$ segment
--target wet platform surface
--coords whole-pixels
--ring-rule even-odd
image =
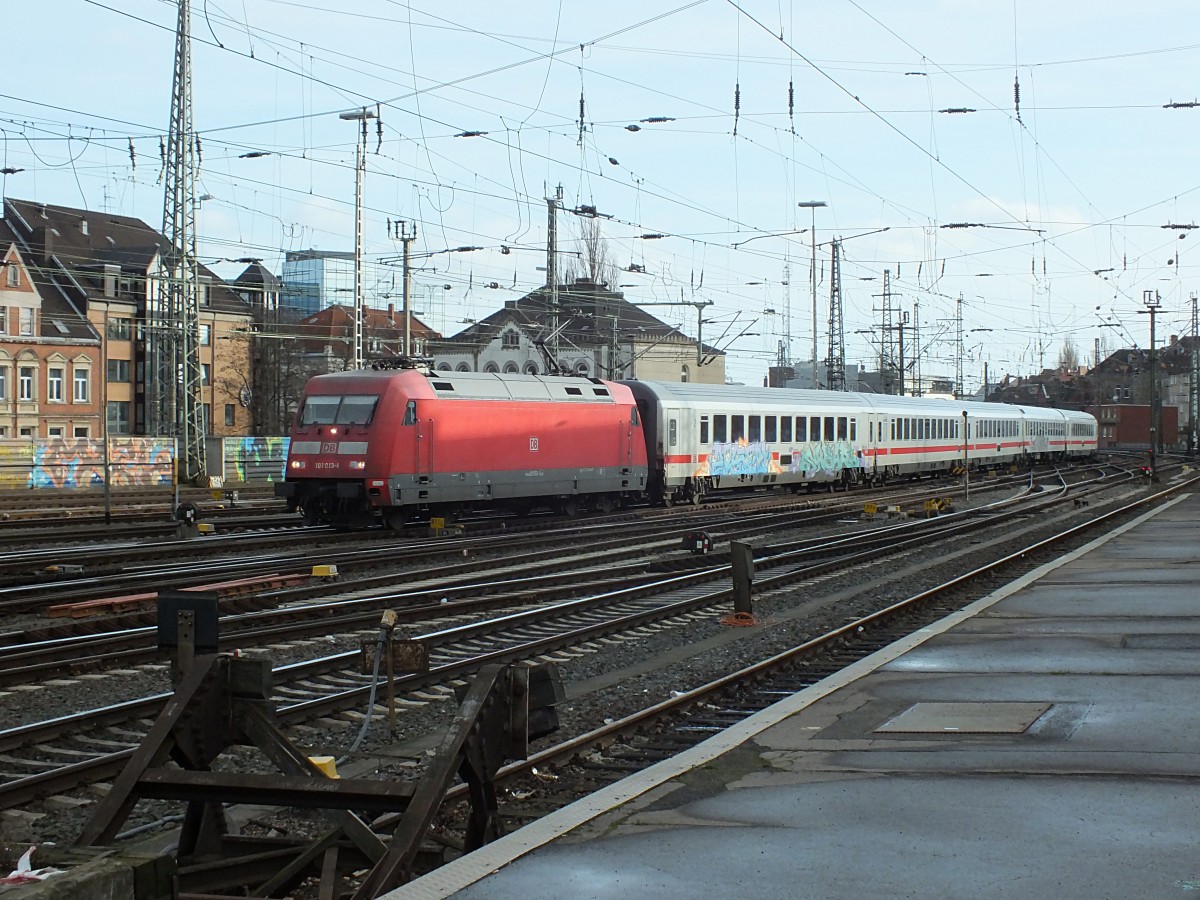
[[[674,898],[733,896],[760,898],[965,897],[1141,898],[1200,897],[1200,497],[1187,494],[832,678],[789,698],[678,757],[656,765],[389,894],[389,898]]]

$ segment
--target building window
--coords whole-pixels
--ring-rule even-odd
[[[458,363],[455,368],[456,371],[463,372],[467,372],[471,371],[470,366],[466,363]]]
[[[88,426],[74,426],[73,431],[73,436],[77,439],[88,439],[90,435]]]
[[[47,389],[47,402],[63,402],[64,370],[58,367],[48,368]]]
[[[130,380],[130,360],[116,360],[110,359],[107,363],[107,374],[109,382],[118,383],[128,383]]]
[[[63,439],[65,431],[63,426],[48,426],[47,433],[48,437],[52,439]]]
[[[518,333],[512,330],[506,330],[502,336],[502,347],[506,349],[514,349],[519,347],[519,337]]]
[[[34,329],[34,310],[31,308],[21,308],[19,311],[19,334],[23,336],[32,336]]]
[[[203,346],[207,346],[211,344],[211,325],[201,324],[199,327],[199,332],[200,344]]]
[[[504,372],[509,374],[518,373],[518,367],[516,363],[509,361],[504,366]]]
[[[130,401],[109,401],[107,405],[107,429],[109,434],[117,434],[124,435],[130,433]]]
[[[8,368],[6,367],[0,366],[0,402],[6,402],[8,399],[7,390]]]
[[[6,283],[8,288],[20,288],[20,275],[19,270],[16,264],[10,263],[7,267],[7,272]]]
[[[499,370],[496,364],[490,362],[485,365],[484,370],[487,373],[498,373]]]
[[[688,365],[683,365],[681,368],[681,372],[680,379],[682,383],[686,383],[690,381],[690,369]]]
[[[202,365],[202,373],[201,384],[208,384],[210,380],[210,365],[206,363]]]
[[[73,398],[75,403],[86,403],[89,399],[89,389],[90,373],[88,369],[76,367],[73,373]]]
[[[129,340],[131,336],[131,321],[129,318],[115,317],[109,320],[107,331],[109,339],[120,340]]]
[[[20,436],[23,438],[33,438],[34,434],[33,428],[28,426],[20,427]]]
[[[225,426],[235,426],[235,408],[234,404],[225,404],[224,411],[225,409]]]
[[[32,401],[34,398],[34,367],[22,366],[19,370],[19,400],[24,401]]]
[[[7,322],[7,308],[0,305],[0,334],[5,335],[8,333]]]

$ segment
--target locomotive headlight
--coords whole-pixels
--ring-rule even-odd
[[[293,469],[304,469],[306,465],[305,461],[295,459],[291,461],[290,466]]]
[[[334,436],[338,435],[338,428],[335,426],[331,426],[328,431],[329,435]]]
[[[352,460],[349,465],[350,469],[355,470],[361,470],[365,469],[365,461],[361,460]]]

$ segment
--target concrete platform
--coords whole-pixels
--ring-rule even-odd
[[[637,774],[386,896],[400,898],[681,898],[724,896],[767,898],[959,897],[1148,898],[1200,896],[1200,495],[1179,498],[819,685],[801,692],[683,754]]]

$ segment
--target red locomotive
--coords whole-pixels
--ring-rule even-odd
[[[489,505],[524,512],[543,504],[570,515],[586,504],[604,512],[643,494],[648,472],[646,445],[636,404],[628,386],[593,378],[434,371],[418,368],[357,370],[311,378],[292,429],[285,480],[275,490],[287,499],[289,509],[302,509],[307,522],[352,526],[368,525],[380,517],[393,529],[422,512],[452,521],[462,510]]]

